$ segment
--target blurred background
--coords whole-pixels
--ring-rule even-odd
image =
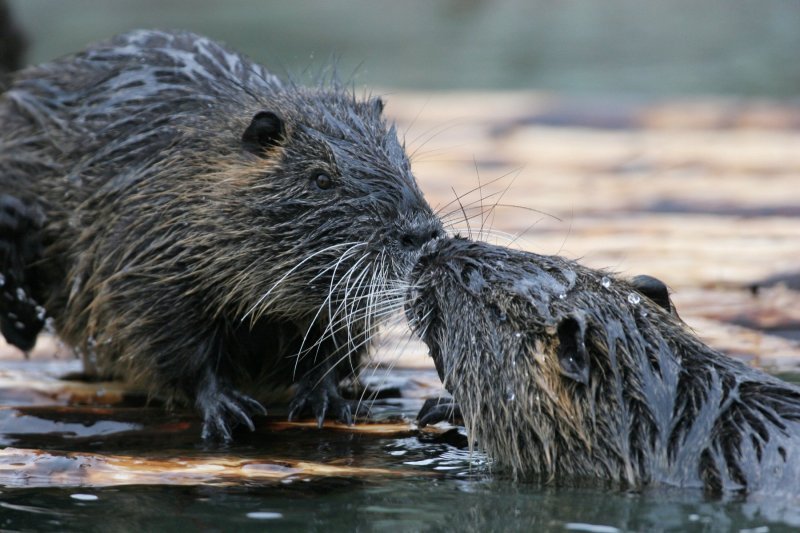
[[[30,39],[28,62],[37,63],[80,49],[87,43],[134,27],[188,28],[224,41],[274,70],[298,73],[337,58],[343,73],[355,72],[357,82],[380,87],[424,89],[532,89],[572,93],[701,94],[720,94],[796,98],[800,84],[800,3],[795,0],[676,0],[643,2],[639,0],[572,1],[566,0],[421,0],[392,1],[350,0],[297,0],[290,2],[255,0],[69,0],[10,0],[10,6]]]

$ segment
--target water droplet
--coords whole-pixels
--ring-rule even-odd
[[[245,515],[249,518],[261,520],[272,519],[278,519],[283,518],[283,514],[276,512],[250,512]]]
[[[4,286],[5,284],[5,276],[2,274],[0,274],[0,287]]]
[[[646,318],[648,315],[649,314],[647,310],[643,309],[641,311],[641,316],[644,318]]]
[[[641,297],[636,293],[630,293],[627,298],[628,302],[633,305],[636,305],[640,303],[641,299]]]
[[[506,391],[506,401],[510,401],[508,402],[514,401],[516,396],[514,391],[510,388],[509,387]]]
[[[22,330],[25,329],[25,324],[19,321],[16,321],[14,325],[16,329]]]
[[[73,499],[81,501],[95,501],[99,499],[98,496],[91,494],[75,493],[77,494],[72,494],[69,496]]]
[[[604,288],[609,289],[611,286],[611,279],[608,277],[604,276],[601,280],[601,284]]]
[[[566,293],[562,293],[564,292],[558,294],[558,298],[562,300],[566,298]]]
[[[470,340],[471,342],[471,344],[476,344],[476,337],[473,335]]]
[[[520,338],[522,335],[522,333],[518,332],[517,332],[514,334],[515,338]]]
[[[35,310],[37,319],[41,321],[45,320],[46,315],[46,311],[44,307],[40,306],[36,306]]]
[[[16,291],[16,296],[19,301],[24,301],[26,297],[26,294],[24,290],[25,289],[19,288]]]
[[[56,332],[55,327],[55,323],[54,318],[50,317],[49,317],[45,320],[44,331],[54,336]]]

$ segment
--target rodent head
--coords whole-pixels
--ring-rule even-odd
[[[444,385],[460,405],[469,434],[500,464],[511,468],[515,475],[540,474],[555,475],[567,460],[577,468],[607,468],[627,477],[627,466],[620,467],[613,452],[618,433],[597,421],[618,412],[631,417],[649,415],[636,401],[636,394],[648,394],[642,383],[656,383],[658,372],[651,366],[654,361],[662,374],[680,367],[663,335],[680,335],[672,315],[622,282],[556,257],[547,257],[462,239],[444,239],[428,246],[413,272],[406,310],[411,326],[427,345]],[[607,465],[596,453],[610,451]],[[618,402],[618,398],[631,396],[631,404]],[[662,407],[663,402],[651,401],[646,405]]]
[[[443,227],[425,200],[412,175],[408,159],[394,129],[383,120],[381,99],[359,101],[344,90],[314,89],[293,86],[279,92],[238,124],[240,158],[218,171],[225,178],[240,177],[242,181],[224,200],[249,215],[243,219],[238,213],[231,216],[248,222],[249,228],[236,228],[239,243],[243,232],[263,256],[263,264],[242,266],[262,269],[260,274],[251,271],[249,308],[239,310],[253,317],[273,311],[291,319],[316,313],[329,314],[349,298],[359,306],[366,306],[370,299],[384,301],[395,285],[406,279],[424,244],[443,235]],[[394,290],[398,303],[403,296]],[[331,309],[319,311],[324,303]]]

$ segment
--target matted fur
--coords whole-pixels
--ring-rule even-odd
[[[457,238],[432,243],[414,271],[407,312],[417,333],[427,344],[445,386],[459,404],[471,439],[516,477],[552,480],[600,479],[634,487],[653,484],[703,488],[711,492],[730,490],[796,493],[800,481],[800,389],[728,357],[704,345],[678,318],[656,305],[623,280],[555,256],[543,256]],[[562,340],[575,341],[573,351],[559,350]]]
[[[249,60],[204,37],[185,32],[134,31],[55,62],[21,71],[0,101],[0,187],[8,197],[22,201],[29,213],[41,214],[41,229],[24,234],[26,241],[39,240],[43,251],[15,271],[6,260],[7,278],[18,285],[53,318],[59,335],[83,354],[90,369],[128,379],[169,400],[195,402],[214,425],[227,438],[230,418],[250,423],[242,411],[259,410],[238,391],[266,401],[306,375],[305,394],[339,378],[357,368],[380,318],[401,304],[402,295],[393,286],[407,276],[424,236],[435,236],[441,228],[418,188],[394,128],[383,119],[380,99],[361,100],[333,80],[313,88],[282,81]],[[286,135],[259,154],[243,148],[242,136],[255,113],[271,111],[282,119]],[[319,417],[328,409],[347,414],[330,386],[311,400]],[[331,176],[330,191],[314,187],[318,174]],[[34,337],[42,321],[29,325]]]

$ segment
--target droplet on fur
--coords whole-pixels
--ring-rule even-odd
[[[19,321],[16,321],[14,325],[16,329],[22,330],[25,329],[25,324]]]
[[[562,300],[566,298],[566,293],[562,293],[564,292],[558,294],[558,298]]]
[[[24,290],[25,289],[19,288],[16,291],[16,296],[18,301],[24,301],[26,297],[26,294]]]
[[[648,311],[646,309],[642,309],[641,311],[641,315],[644,319],[645,318],[648,316]]]
[[[506,391],[506,401],[510,401],[508,402],[514,401],[516,396],[514,391],[510,388],[509,387]]]
[[[611,279],[608,277],[604,276],[601,280],[601,284],[604,288],[609,289],[611,286]]]
[[[54,336],[56,332],[55,327],[55,323],[54,318],[50,317],[45,320],[44,328],[45,332],[46,332]]]
[[[5,284],[5,276],[2,274],[0,274],[0,287],[4,286]]]
[[[470,340],[471,342],[471,344],[476,344],[476,337],[473,335]]]
[[[35,310],[36,312],[36,316],[38,320],[42,321],[45,319],[46,315],[46,311],[44,307],[40,306],[36,306]]]
[[[514,334],[515,338],[520,338],[522,335],[522,333],[518,332],[517,332]]]
[[[641,300],[640,296],[636,293],[630,293],[627,298],[628,302],[633,305],[635,305],[639,304]]]

